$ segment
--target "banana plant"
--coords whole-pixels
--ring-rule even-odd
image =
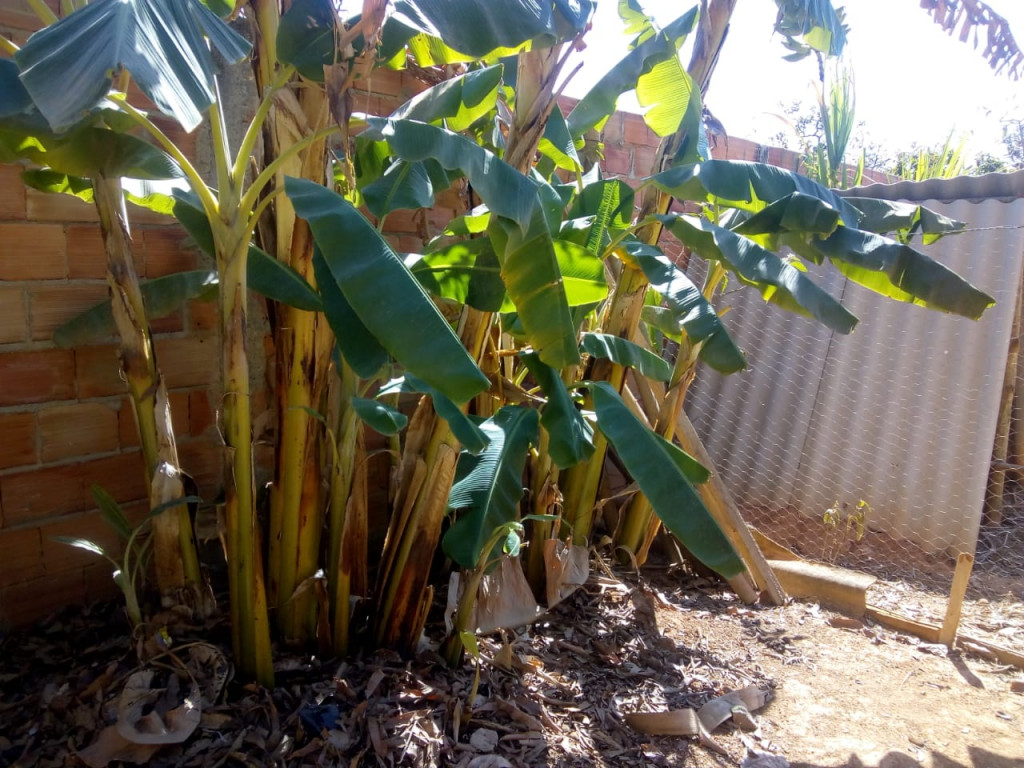
[[[184,495],[166,388],[156,359],[147,318],[147,311],[134,266],[125,197],[142,202],[153,182],[167,182],[180,178],[180,169],[167,154],[132,135],[117,131],[124,123],[111,111],[94,110],[59,134],[50,127],[19,78],[19,66],[13,59],[0,62],[0,160],[30,162],[38,166],[23,172],[25,183],[45,191],[68,191],[95,204],[107,258],[107,279],[112,299],[108,316],[116,327],[122,371],[136,423],[152,503],[159,506]],[[167,600],[185,600],[202,612],[208,610],[189,516],[184,505],[173,505],[153,521],[155,583],[160,594]],[[122,177],[129,177],[129,190],[125,189]]]

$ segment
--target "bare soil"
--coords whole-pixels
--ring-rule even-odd
[[[715,583],[671,569],[649,569],[642,580],[628,574],[597,571],[583,588],[531,627],[481,640],[481,658],[453,671],[446,668],[429,644],[410,662],[385,651],[347,662],[280,653],[274,692],[231,681],[220,694],[213,690],[211,668],[191,670],[206,692],[199,727],[182,743],[159,747],[144,760],[152,766],[363,766],[637,766],[855,767],[1004,768],[1024,766],[1024,694],[1010,690],[1024,681],[1022,671],[962,655],[801,602],[782,607],[745,606]],[[117,704],[130,673],[138,669],[137,648],[112,605],[100,605],[56,617],[32,632],[0,638],[0,766],[83,766],[82,753],[117,716]],[[727,723],[711,735],[724,754],[684,737],[643,735],[625,723],[625,713],[697,707],[713,697],[753,684],[769,692],[770,702],[756,714],[757,730],[744,732]],[[180,620],[168,627],[176,642],[147,667],[168,675],[196,649],[225,643],[228,630],[221,621],[194,627]]]

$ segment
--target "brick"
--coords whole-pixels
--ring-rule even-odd
[[[52,349],[0,353],[0,406],[36,403],[70,399],[74,397],[75,381],[74,354],[69,350]]]
[[[0,465],[0,469],[37,464],[36,435],[36,414],[31,412],[0,413]]]
[[[203,436],[216,424],[216,413],[211,403],[209,392],[205,389],[198,389],[188,392],[189,434],[198,437]]]
[[[43,575],[42,549],[39,529],[34,526],[12,530],[0,530],[0,589],[13,584],[32,580]]]
[[[17,221],[23,221],[26,217],[26,200],[25,187],[20,175],[21,171],[20,165],[2,165],[0,169],[0,220]]]
[[[204,440],[187,442],[179,446],[179,461],[183,470],[195,480],[199,489],[199,496],[207,503],[212,502],[218,496],[223,484],[223,461],[224,453],[222,447],[210,441]]]
[[[83,399],[124,394],[126,385],[122,380],[118,353],[116,345],[98,345],[77,348],[75,352],[75,376],[77,380],[78,397]]]
[[[216,301],[192,301],[189,305],[189,328],[198,331],[214,331],[219,327],[218,309],[218,305]]]
[[[184,330],[184,319],[182,311],[176,311],[169,315],[159,318],[151,319],[149,324],[151,333],[155,334],[168,333],[177,333]]]
[[[424,249],[423,241],[418,236],[408,235],[401,235],[398,240],[399,250],[402,253],[421,253]]]
[[[197,268],[197,253],[192,249],[184,245],[187,237],[181,230],[165,229],[152,229],[144,232],[143,237],[145,248],[146,276],[151,278],[163,276]]]
[[[114,599],[122,596],[121,590],[113,579],[113,570],[110,563],[105,560],[97,560],[82,569],[85,592],[88,602]]]
[[[90,510],[95,507],[90,489],[93,484],[101,485],[119,502],[147,499],[145,472],[141,456],[137,451],[68,465],[46,467],[0,476],[0,491],[4,504],[4,526],[10,526]]]
[[[0,242],[2,246],[0,253],[0,280],[39,280],[64,278],[67,274],[64,233],[60,225],[25,223],[0,223]]]
[[[59,194],[51,194],[32,189],[26,188],[26,200],[27,218],[32,221],[67,222],[98,222],[98,217],[94,205],[71,195]]]
[[[404,209],[394,211],[388,214],[385,221],[385,232],[389,234],[416,234],[420,231],[422,214],[417,211]]]
[[[70,405],[47,408],[38,413],[41,461],[45,463],[77,457],[114,451],[118,448],[118,418],[116,409],[101,403],[77,403]]]
[[[216,335],[181,338],[164,338],[155,340],[156,357],[169,389],[203,386],[217,380],[219,369],[219,340]]]
[[[0,290],[0,344],[20,342],[26,340],[27,320],[24,304],[23,289],[19,286],[2,286]]]
[[[92,511],[81,514],[68,515],[39,527],[43,571],[50,576],[72,570],[80,570],[95,564],[101,556],[96,554],[58,541],[54,541],[52,537],[61,536],[86,539],[100,546],[110,556],[118,560],[123,550],[123,545],[118,535],[103,519],[98,511]],[[109,575],[110,564],[105,561]]]
[[[631,146],[657,147],[660,141],[654,132],[649,129],[644,121],[642,116],[631,114],[624,114],[623,136],[624,144]]]
[[[604,152],[604,160],[602,163],[602,168],[606,174],[613,175],[629,176],[631,168],[631,159],[629,150],[617,148],[613,146],[605,145]]]
[[[646,177],[655,171],[654,164],[657,153],[655,149],[646,147],[636,147],[633,151],[633,175],[637,177]]]
[[[54,332],[59,326],[105,300],[110,295],[106,283],[82,284],[50,284],[44,283],[28,288],[30,331],[33,340],[51,340]]]
[[[105,279],[107,268],[107,260],[101,232],[97,225],[69,225],[66,230],[68,269],[70,278],[82,278]],[[141,243],[136,241],[133,246],[133,260],[137,274],[144,274],[144,253]]]
[[[622,145],[624,138],[624,114],[617,112],[609,117],[601,132],[602,140],[607,144]]]
[[[85,602],[86,597],[84,576],[81,570],[77,570],[40,578],[14,585],[0,590],[0,622],[9,626],[18,627],[36,623],[68,605]]]

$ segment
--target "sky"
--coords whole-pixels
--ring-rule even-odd
[[[849,0],[845,4],[849,31],[846,58],[853,67],[856,85],[857,121],[863,121],[867,141],[879,144],[892,153],[913,147],[941,145],[952,130],[956,139],[969,132],[968,153],[986,152],[1002,156],[1000,117],[1024,117],[1024,80],[1014,82],[1004,73],[996,76],[978,50],[946,34],[920,7],[919,0]],[[787,126],[775,117],[783,105],[799,99],[813,105],[812,81],[817,80],[817,65],[813,58],[797,63],[787,62],[780,37],[772,33],[777,5],[771,0],[738,0],[728,35],[707,95],[707,105],[731,135],[766,143]],[[584,66],[566,89],[569,95],[580,96],[626,51],[627,38],[621,32],[616,0],[598,0],[598,12],[584,52]],[[1017,40],[1024,44],[1024,0],[987,0],[991,8],[1008,20]],[[696,0],[641,0],[646,10],[663,24],[687,11]],[[631,100],[623,98],[619,107],[629,109]]]

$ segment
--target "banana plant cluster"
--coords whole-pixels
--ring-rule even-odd
[[[52,132],[81,131],[83,113],[110,139],[137,142],[163,161],[185,191],[134,199],[170,208],[217,265],[216,274],[174,276],[191,298],[217,284],[223,346],[223,423],[231,609],[236,661],[242,673],[271,683],[270,618],[282,638],[347,651],[356,637],[410,653],[418,642],[444,568],[463,569],[463,595],[447,650],[454,662],[469,634],[477,584],[500,561],[514,558],[537,595],[544,594],[544,544],[554,537],[586,546],[595,528],[605,458],[610,449],[634,484],[619,516],[600,516],[615,546],[641,562],[662,525],[698,560],[727,578],[741,577],[746,565],[705,504],[701,488],[710,473],[674,441],[685,392],[699,361],[727,374],[743,369],[746,360],[713,307],[715,294],[730,278],[759,291],[767,301],[848,334],[857,319],[814,281],[805,264],[830,264],[855,281],[895,299],[978,318],[992,299],[908,244],[911,233],[937,238],[958,225],[917,207],[843,197],[807,179],[770,166],[711,159],[701,124],[701,89],[679,60],[688,35],[709,36],[695,7],[662,29],[631,0],[619,4],[634,41],[628,54],[565,116],[554,100],[594,9],[590,0],[396,1],[385,19],[382,3],[365,2],[360,16],[344,20],[329,0],[251,1],[242,11],[254,30],[253,65],[262,100],[237,148],[230,147],[206,41],[235,61],[250,47],[199,0],[97,0],[34,36],[14,57],[24,97],[17,114],[40,113]],[[257,516],[247,329],[250,289],[269,297],[276,359],[276,461],[266,528]],[[599,130],[627,91],[636,91],[650,128],[665,139],[664,163],[634,186],[602,172]],[[441,80],[388,115],[354,115],[347,94],[362,72],[409,63]],[[208,115],[217,179],[207,184],[180,150],[109,79],[123,70],[162,111],[191,128]],[[451,188],[461,189],[466,209],[425,238],[419,253],[398,253],[382,234],[394,211],[426,209]],[[828,53],[842,41],[841,26],[823,36],[828,15],[794,16],[797,3],[779,4],[789,33]],[[370,505],[370,431],[382,434],[392,468],[386,507]],[[699,286],[658,245],[666,230],[709,267]],[[75,72],[77,89],[65,88],[86,25],[105,59]],[[134,42],[156,30],[180,44],[155,64]],[[685,201],[685,214],[638,204],[644,196]],[[86,324],[105,328],[105,309],[96,309]],[[370,551],[373,530],[385,531],[381,552]],[[89,187],[71,172],[65,187]]]

